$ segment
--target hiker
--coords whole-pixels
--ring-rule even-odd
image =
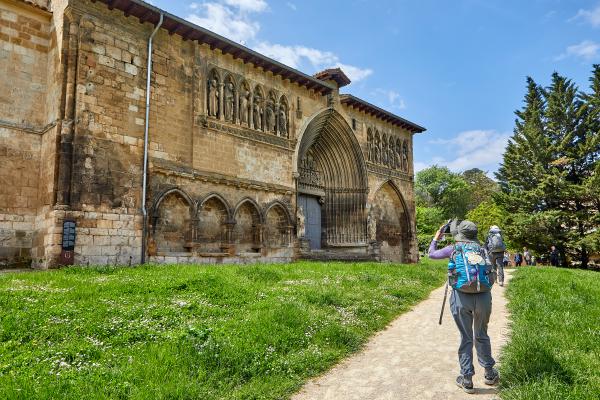
[[[531,255],[527,247],[524,247],[523,250],[523,257],[527,266],[531,266]]]
[[[522,257],[521,253],[517,252],[514,257],[515,267],[521,266],[522,264],[523,257]]]
[[[508,252],[506,251],[505,250],[503,260],[503,264],[504,268],[507,268],[509,264],[510,260],[510,256]]]
[[[558,251],[554,245],[552,245],[551,248],[550,257],[549,255],[551,265],[554,266],[558,266],[559,264],[559,255]]]
[[[467,393],[471,394],[475,392],[473,385],[472,377],[475,373],[473,363],[473,345],[474,342],[479,363],[485,370],[484,376],[486,385],[494,385],[498,383],[499,377],[498,371],[494,368],[495,362],[491,354],[491,345],[487,330],[492,304],[491,288],[494,278],[493,270],[488,270],[484,252],[477,239],[477,227],[472,221],[459,221],[455,219],[440,228],[431,242],[429,249],[429,258],[434,259],[450,259],[448,266],[448,277],[453,289],[450,300],[450,307],[452,315],[461,336],[461,341],[458,351],[460,374],[456,379],[456,384]],[[436,245],[448,231],[453,236],[455,243],[438,250]]]
[[[489,260],[493,267],[497,268],[498,274],[498,281],[500,286],[504,286],[504,254],[506,249],[501,232],[501,230],[497,225],[492,225],[489,230],[485,245],[485,249],[487,250]]]

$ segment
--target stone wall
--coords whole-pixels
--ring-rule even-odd
[[[0,166],[0,247],[0,265],[29,264],[32,257],[31,249],[36,238],[36,217],[39,205],[38,192],[40,184],[40,155],[43,144],[43,136],[51,127],[47,118],[44,99],[47,91],[47,74],[48,54],[50,43],[50,14],[29,4],[19,7],[12,3],[2,2],[0,6],[0,74],[3,78],[0,82]]]
[[[368,132],[376,130],[406,143],[412,151],[412,133],[340,103],[337,89],[327,97],[195,41],[185,41],[177,34],[170,35],[162,28],[155,38],[149,128],[148,249],[154,262],[242,262],[258,260],[289,261],[298,255],[295,224],[299,145],[311,121],[331,106],[336,110],[353,143],[358,142],[368,175],[367,209],[378,209],[380,225],[388,233],[379,235],[382,259],[416,261],[415,239],[392,240],[398,232],[414,237],[414,209],[411,150],[404,170],[397,165],[371,163]],[[24,3],[21,7],[0,6],[3,25],[0,35],[0,69],[18,77],[0,82],[0,93],[20,93],[18,104],[0,97],[0,161],[9,167],[0,171],[0,200],[1,252],[10,253],[5,259],[32,258],[36,267],[51,267],[59,262],[63,221],[72,219],[78,225],[74,259],[77,264],[139,263],[142,240],[141,196],[147,50],[147,40],[154,26],[90,0],[57,0],[49,3],[52,14]],[[211,81],[214,76],[223,100],[216,112],[210,111]],[[262,108],[260,126],[254,121],[252,108],[256,101]],[[248,115],[243,116],[238,105],[247,104]],[[241,96],[247,96],[248,103],[242,103]]]

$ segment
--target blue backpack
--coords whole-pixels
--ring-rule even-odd
[[[455,289],[467,293],[477,293],[490,291],[496,279],[496,272],[492,265],[488,262],[488,258],[483,248],[478,243],[456,243],[448,265],[448,273],[450,285]]]

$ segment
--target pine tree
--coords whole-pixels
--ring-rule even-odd
[[[523,109],[517,112],[514,134],[507,147],[502,164],[497,174],[502,191],[495,199],[510,215],[506,222],[512,242],[545,252],[551,244],[556,245],[562,255],[579,261],[583,267],[587,267],[591,249],[598,249],[598,224],[599,188],[598,184],[600,131],[600,67],[595,64],[591,84],[591,94],[582,94],[570,80],[554,72],[551,84],[547,89],[542,89],[529,77],[527,83],[527,92]]]

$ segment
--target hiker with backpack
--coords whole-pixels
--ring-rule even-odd
[[[487,251],[490,263],[496,268],[498,275],[498,282],[500,286],[504,286],[504,261],[506,246],[505,246],[501,231],[499,227],[495,225],[491,226],[486,240],[485,247]]]
[[[429,247],[429,258],[434,259],[449,258],[448,269],[448,282],[453,289],[450,300],[450,307],[453,318],[460,333],[461,341],[458,351],[460,370],[460,374],[456,379],[456,384],[469,394],[475,393],[472,377],[475,373],[473,362],[473,346],[474,342],[479,364],[485,369],[484,382],[488,385],[494,385],[498,383],[499,377],[498,371],[494,368],[495,362],[491,354],[491,345],[487,330],[492,308],[491,288],[495,280],[495,272],[477,238],[477,226],[471,221],[459,221],[455,219],[440,227]],[[455,243],[438,250],[437,245],[446,232],[453,236]]]

